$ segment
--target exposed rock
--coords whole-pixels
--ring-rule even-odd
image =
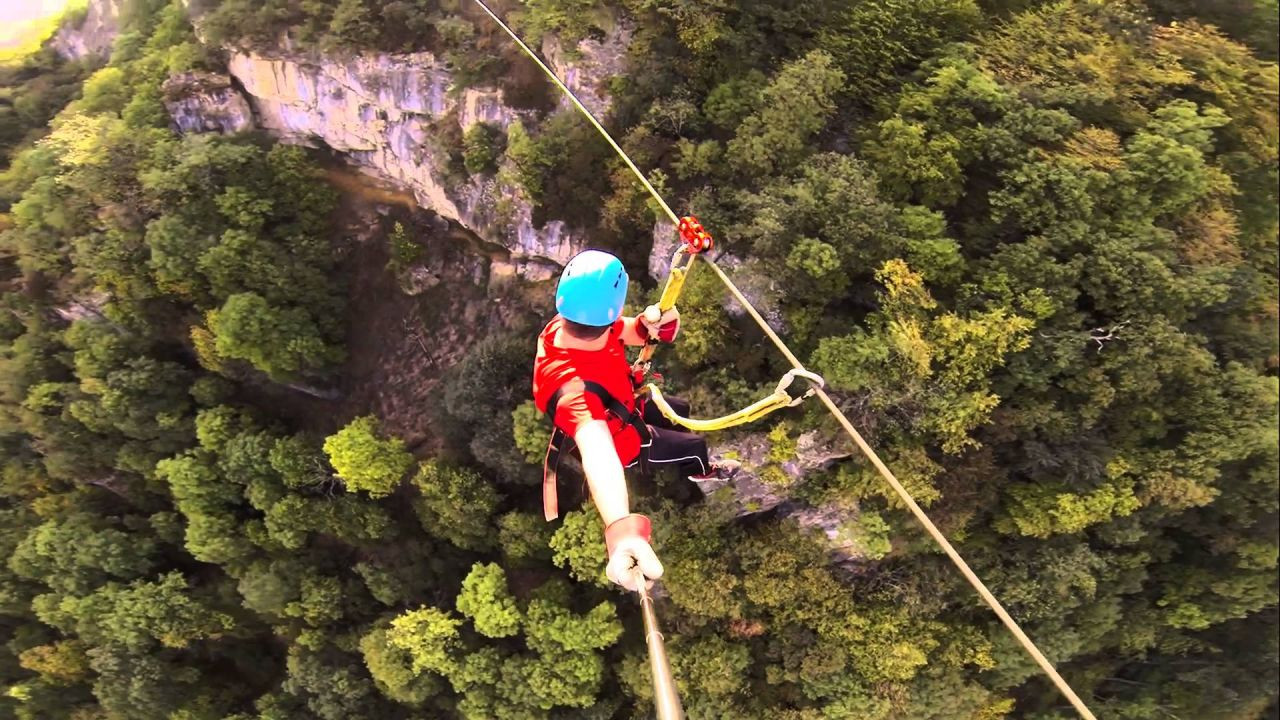
[[[652,233],[653,242],[648,264],[649,273],[652,278],[660,282],[664,281],[671,267],[673,256],[680,241],[675,225],[666,220],[660,220],[655,223]]]
[[[775,270],[756,260],[744,261],[733,255],[721,255],[715,259],[743,295],[760,314],[775,332],[783,335],[786,331],[786,322],[779,303],[782,292],[779,279]],[[731,315],[740,316],[746,315],[746,310],[731,296],[726,296],[724,307]]]
[[[65,321],[70,322],[85,319],[100,321],[106,320],[103,310],[110,297],[105,293],[96,293],[84,298],[73,300],[65,306],[54,308],[57,315]]]
[[[832,544],[832,550],[837,562],[853,561],[860,557],[859,548],[844,528],[857,519],[857,509],[833,503],[815,507],[793,499],[790,490],[810,474],[830,467],[833,462],[850,457],[852,453],[840,442],[827,439],[820,432],[808,431],[797,438],[795,458],[781,464],[783,482],[765,482],[762,471],[769,466],[768,454],[772,444],[765,433],[753,433],[717,447],[718,454],[731,456],[742,463],[742,468],[732,481],[713,481],[698,483],[700,489],[708,498],[714,493],[719,501],[730,503],[737,518],[772,511],[779,516],[794,518],[802,527],[821,531]]]
[[[853,456],[853,452],[846,447],[843,438],[835,442],[825,438],[822,434],[816,431],[803,432],[797,439],[795,459],[783,465],[785,471],[799,479],[810,473],[826,469],[836,462]]]
[[[482,122],[505,129],[519,117],[518,112],[504,104],[502,90],[469,88],[463,91],[459,104],[459,125],[465,131],[477,123]]]
[[[742,469],[731,483],[734,503],[738,508],[740,516],[771,510],[789,501],[789,488],[811,473],[825,469],[838,460],[850,457],[852,453],[813,430],[801,434],[796,443],[795,458],[779,465],[787,482],[771,483],[761,480],[761,471],[771,464],[768,455],[772,445],[766,433],[753,433],[744,435],[729,443],[717,446],[717,454],[733,458],[742,464]],[[705,495],[731,484],[724,481],[712,481],[699,485]]]
[[[406,295],[413,296],[420,295],[441,282],[441,278],[426,267],[413,267],[398,274],[399,287]]]
[[[846,565],[862,559],[866,555],[848,530],[849,526],[857,521],[859,514],[858,509],[832,504],[816,507],[792,502],[780,509],[779,516],[792,518],[803,528],[822,532],[830,544],[833,557],[836,563]]]
[[[78,60],[92,57],[102,59],[108,58],[119,30],[119,18],[123,0],[91,0],[83,20],[77,27],[65,26],[59,29],[50,41],[51,46],[64,58]]]
[[[326,146],[344,154],[354,163],[413,192],[420,205],[462,225],[485,241],[510,250],[510,262],[524,278],[537,279],[550,274],[586,245],[583,235],[554,220],[535,227],[532,208],[518,189],[488,176],[460,177],[452,168],[442,137],[452,122],[463,130],[480,121],[504,128],[519,118],[532,124],[536,119],[534,111],[516,110],[504,103],[501,89],[475,87],[452,93],[453,77],[444,62],[430,53],[392,54],[362,54],[344,57],[321,57],[283,51],[270,54],[232,49],[228,69],[248,93],[260,125],[285,142]],[[574,80],[570,86],[581,89],[593,110],[602,114],[608,110],[608,101],[596,91],[605,79],[598,73],[619,72],[630,32],[621,28],[601,41],[585,40],[570,62],[553,42],[547,46],[557,57],[552,67]]]
[[[620,21],[601,40],[587,39],[578,43],[575,53],[568,53],[561,45],[557,38],[549,35],[542,44],[542,53],[550,66],[566,85],[598,119],[609,111],[610,105],[605,86],[608,79],[622,74],[625,69],[626,54],[633,34],[633,28],[624,21]],[[572,105],[568,97],[561,97],[560,108],[567,108]]]
[[[179,131],[184,133],[217,132],[228,134],[247,131],[253,128],[252,111],[246,99],[233,85],[229,77],[211,73],[194,71],[175,75],[166,80],[163,87],[165,106]]]
[[[307,60],[295,57],[270,57],[236,51],[230,58],[230,70],[250,94],[262,126],[286,142],[322,144],[347,155],[351,160],[411,190],[420,204],[447,218],[455,220],[484,239],[508,247],[516,258],[543,257],[564,263],[582,242],[564,231],[563,223],[550,222],[538,229],[532,225],[532,208],[525,202],[509,203],[509,217],[498,217],[498,197],[519,197],[516,188],[499,188],[492,178],[472,177],[465,180],[448,177],[449,159],[435,141],[442,131],[433,125],[438,121],[452,122],[458,116],[458,100],[447,93],[453,79],[443,64],[428,52],[403,55],[362,55],[343,60]],[[482,114],[481,96],[475,95],[473,121]]]

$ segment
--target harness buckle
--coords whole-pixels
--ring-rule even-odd
[[[690,215],[680,219],[678,226],[679,233],[688,251],[692,254],[697,254],[711,249],[714,244],[713,238],[703,227],[696,217]]]

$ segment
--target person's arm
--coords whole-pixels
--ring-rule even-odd
[[[574,437],[579,449],[584,471],[592,498],[606,527],[629,514],[629,496],[622,465],[615,450],[610,430],[605,420],[593,420],[580,424]]]
[[[625,345],[633,347],[646,345],[648,337],[638,315],[637,317],[626,317],[622,318],[623,324],[623,329],[619,337]]]
[[[649,581],[660,578],[664,570],[650,544],[650,524],[647,517],[630,513],[629,496],[623,468],[615,450],[612,435],[606,422],[602,420],[592,420],[579,425],[574,437],[578,446],[592,499],[605,525],[605,536],[608,559],[606,573],[612,581],[632,591],[638,590],[634,578],[633,568],[638,567]]]

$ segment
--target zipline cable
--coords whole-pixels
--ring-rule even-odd
[[[976,591],[1084,720],[1097,720],[1097,718],[946,538],[865,440],[822,387],[814,387],[815,393],[858,447]],[[550,68],[482,0],[474,1],[498,24],[565,94],[618,154],[674,224],[678,226],[680,219],[613,137]],[[705,261],[780,352],[798,370],[805,371],[803,365],[721,268],[710,257],[702,256]]]

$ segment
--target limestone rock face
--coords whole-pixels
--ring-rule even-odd
[[[579,42],[574,53],[570,53],[552,36],[544,40],[541,50],[548,63],[571,91],[599,119],[610,110],[610,103],[604,86],[608,79],[623,73],[625,69],[626,51],[633,34],[632,28],[624,23],[616,26],[601,40],[589,39]],[[561,96],[560,108],[568,108],[572,105],[568,97]]]
[[[667,220],[657,220],[653,228],[652,235],[653,241],[648,263],[649,275],[660,283],[664,281],[670,271],[674,254],[681,241],[675,225]]]
[[[286,142],[325,146],[345,155],[350,161],[412,191],[420,205],[458,222],[484,239],[508,247],[516,258],[544,258],[564,263],[582,243],[564,229],[563,223],[553,221],[535,229],[529,203],[509,203],[508,217],[501,217],[496,206],[500,197],[519,197],[516,188],[502,187],[493,178],[460,176],[449,172],[450,160],[438,137],[446,130],[436,123],[491,121],[500,126],[510,124],[518,115],[501,104],[499,92],[470,91],[459,98],[448,93],[452,78],[442,62],[429,53],[398,55],[362,55],[344,59],[264,55],[238,51],[230,57],[229,70],[250,95],[261,126]]]
[[[700,491],[710,499],[728,503],[736,518],[770,512],[779,517],[793,518],[800,526],[823,534],[831,544],[833,560],[838,564],[855,564],[863,555],[863,549],[851,539],[846,529],[859,515],[857,507],[834,504],[813,506],[793,498],[793,488],[811,474],[828,468],[834,463],[853,455],[841,438],[830,439],[813,430],[799,435],[794,458],[779,465],[783,475],[774,477],[772,482],[765,481],[763,472],[770,464],[768,457],[771,444],[767,434],[762,432],[749,433],[716,448],[718,454],[735,457],[743,466],[732,481],[711,481],[698,483]]]
[[[260,126],[285,142],[332,148],[361,168],[411,191],[422,206],[458,223],[482,239],[509,249],[516,272],[527,279],[546,279],[586,244],[583,234],[554,219],[535,227],[532,208],[519,189],[490,176],[468,176],[452,166],[445,138],[482,121],[504,129],[517,120],[532,125],[538,121],[533,111],[511,108],[498,88],[470,88],[452,92],[453,76],[443,61],[430,53],[317,56],[285,51],[271,53],[236,49],[230,53],[229,70],[248,95]],[[597,113],[607,112],[609,103],[599,90],[605,80],[596,73],[619,68],[629,32],[620,30],[602,41],[584,40],[572,61],[551,42],[547,51],[558,74],[571,78]]]
[[[518,112],[504,104],[502,93],[495,89],[481,89],[469,88],[464,90],[458,104],[458,122],[464,132],[479,122],[505,128],[520,117]]]
[[[91,0],[82,23],[78,27],[66,26],[59,29],[50,41],[53,48],[64,58],[78,60],[93,57],[104,59],[108,57],[119,29],[119,18],[123,0]]]
[[[243,132],[253,128],[253,116],[248,101],[232,84],[228,77],[204,72],[187,72],[170,77],[163,86],[166,108],[181,133],[217,132],[228,134]]]

